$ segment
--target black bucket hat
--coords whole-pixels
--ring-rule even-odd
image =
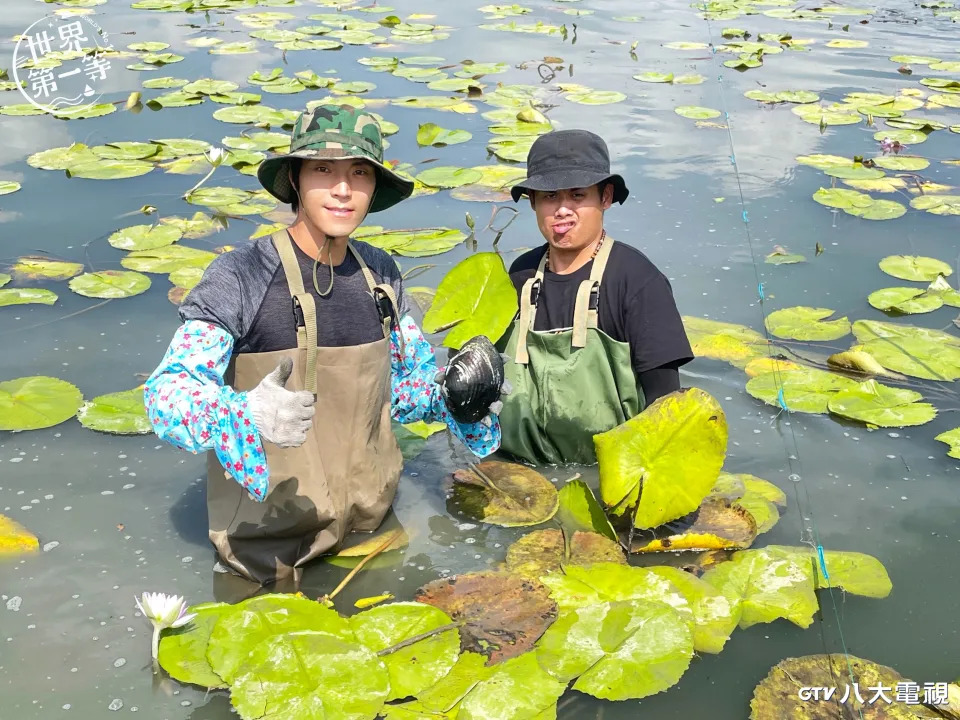
[[[605,181],[610,181],[614,187],[613,201],[623,204],[630,192],[619,174],[611,173],[608,148],[604,140],[594,133],[584,130],[573,129],[553,131],[539,137],[532,145],[527,158],[527,177],[511,188],[512,199],[517,202],[524,193],[530,195],[532,191],[555,191],[564,189],[589,187]]]

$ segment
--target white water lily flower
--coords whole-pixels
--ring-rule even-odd
[[[219,147],[214,146],[204,152],[204,155],[210,164],[214,167],[219,167],[227,155],[226,151]]]
[[[180,628],[196,617],[196,613],[186,614],[187,605],[183,597],[161,593],[153,593],[143,592],[140,599],[134,598],[141,613],[153,623],[154,629],[152,644],[152,656],[155,661],[158,655],[159,639],[161,631],[168,628]]]

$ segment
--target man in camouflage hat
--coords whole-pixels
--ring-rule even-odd
[[[369,213],[382,211],[410,196],[414,186],[384,163],[382,132],[375,116],[352,107],[325,105],[301,114],[295,125],[289,152],[263,161],[257,176],[274,197],[291,205],[297,217],[290,227],[215,258],[179,308],[182,322],[161,363],[145,384],[145,402],[154,431],[165,441],[194,453],[207,452],[209,535],[223,566],[262,585],[291,577],[297,584],[305,562],[337,548],[350,530],[376,530],[392,504],[403,462],[390,422],[441,421],[480,458],[499,448],[499,401],[472,413],[470,422],[448,399],[447,376],[463,381],[453,369],[475,358],[466,349],[438,371],[434,354],[414,320],[398,268],[387,252],[350,236]]]

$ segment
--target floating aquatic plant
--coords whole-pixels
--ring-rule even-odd
[[[140,611],[153,625],[152,648],[152,657],[155,661],[158,657],[160,635],[163,630],[170,628],[179,628],[184,626],[196,617],[196,613],[188,613],[185,599],[181,596],[156,593],[144,592],[139,599],[135,598],[136,605]]]

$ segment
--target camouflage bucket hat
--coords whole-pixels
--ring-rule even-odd
[[[376,167],[377,185],[368,212],[377,212],[388,208],[409,197],[414,190],[414,183],[399,176],[384,164],[382,132],[377,119],[367,112],[351,106],[322,105],[300,114],[295,124],[289,153],[265,159],[258,169],[257,177],[264,188],[283,203],[290,204],[296,195],[288,176],[288,166],[292,158],[333,160],[363,158]]]

